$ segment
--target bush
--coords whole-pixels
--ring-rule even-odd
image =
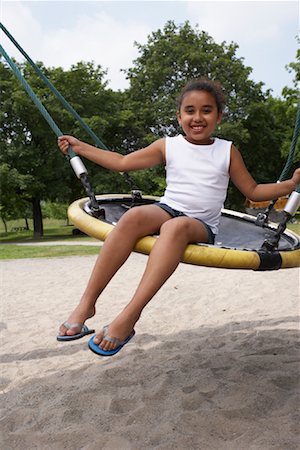
[[[41,208],[42,206],[42,212],[43,218],[67,220],[67,211],[68,205],[66,204],[59,203],[47,201],[42,203]]]

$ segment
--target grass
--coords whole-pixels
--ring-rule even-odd
[[[72,239],[82,239],[83,236],[78,237],[71,235],[74,228],[74,225],[67,225],[65,221],[61,220],[56,220],[44,219],[43,223],[44,225],[44,236],[38,238],[34,237],[33,230],[33,225],[32,220],[29,220],[29,224],[30,230],[26,230],[14,231],[15,228],[22,228],[24,225],[24,221],[18,220],[8,222],[8,232],[6,233],[4,229],[4,225],[0,222],[0,242],[37,242],[49,240]],[[85,237],[85,239],[90,239],[89,237]]]
[[[8,232],[5,233],[3,223],[0,229],[0,243],[2,244],[0,250],[0,259],[4,260],[11,259],[34,258],[44,258],[64,256],[73,256],[94,255],[99,253],[99,245],[97,240],[83,235],[77,236],[73,236],[72,232],[75,226],[71,225],[66,225],[65,221],[44,219],[44,237],[35,238],[33,234],[33,224],[29,221],[30,230],[13,231],[14,228],[19,228],[25,225],[22,220],[8,222]],[[95,246],[73,245],[63,245],[63,243],[70,240],[81,242],[86,241],[91,242],[95,242]],[[51,243],[54,241],[61,241],[62,245],[53,245],[46,246],[47,242]],[[42,242],[45,245],[34,245]],[[16,245],[18,244],[32,244],[30,245]]]
[[[76,245],[72,246],[62,245],[41,246],[27,245],[16,245],[13,244],[9,245],[2,245],[0,252],[0,260],[16,259],[31,258],[44,258],[57,257],[76,256],[80,256],[95,255],[99,253],[99,246],[92,246]]]

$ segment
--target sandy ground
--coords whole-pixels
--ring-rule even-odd
[[[1,362],[1,450],[63,449],[106,450],[176,450],[193,449],[216,450],[299,449],[299,352],[298,325],[299,301],[299,269],[289,269],[271,272],[259,272],[206,268],[182,264],[148,306],[136,328],[136,336],[117,356],[101,359],[87,348],[88,337],[69,343],[56,342],[57,328],[77,302],[85,286],[96,257],[85,256],[47,259],[10,260],[1,262]],[[110,321],[128,301],[144,268],[147,256],[133,254],[108,287],[99,301],[96,316],[88,321],[88,325],[98,328]]]

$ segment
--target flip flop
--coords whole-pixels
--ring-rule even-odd
[[[130,341],[135,334],[135,330],[133,330],[130,334],[125,340],[121,341],[119,339],[115,338],[109,336],[108,331],[108,326],[104,326],[103,328],[105,341],[106,340],[110,342],[118,344],[117,347],[111,350],[104,350],[94,343],[94,339],[95,335],[91,337],[88,343],[89,349],[98,355],[103,356],[112,356],[119,352],[123,347],[125,345]]]
[[[70,341],[74,340],[79,339],[87,335],[94,333],[96,331],[93,329],[89,329],[86,325],[81,323],[77,323],[71,324],[67,322],[63,324],[67,329],[78,328],[82,330],[80,332],[73,335],[59,335],[56,337],[58,341]]]

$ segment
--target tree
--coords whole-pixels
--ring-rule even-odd
[[[14,219],[22,218],[27,219],[29,214],[28,208],[28,204],[19,194],[21,189],[26,189],[26,186],[32,182],[30,175],[20,175],[17,170],[5,163],[0,165],[0,216],[3,222],[6,233],[7,231],[7,221]]]
[[[242,147],[242,151],[247,167],[256,180],[261,183],[268,182],[275,182],[281,177],[283,169],[290,150],[296,117],[299,98],[300,64],[300,50],[298,50],[296,58],[297,62],[290,63],[286,68],[290,71],[295,71],[295,77],[293,81],[294,86],[292,88],[284,87],[282,91],[283,98],[274,98],[270,95],[262,102],[253,102],[244,121],[244,127],[248,130],[249,139],[245,140]],[[300,142],[298,141],[294,157],[294,163],[291,164],[290,171],[290,176],[296,167],[299,160],[300,152]],[[230,191],[231,203],[239,204],[241,200],[241,196],[232,187]]]
[[[286,68],[289,73],[293,73],[294,71],[293,87],[292,88],[288,87],[285,87],[282,92],[283,97],[290,103],[288,104],[294,103],[298,103],[299,101],[299,95],[300,73],[300,48],[298,48],[296,55],[296,61],[294,62],[289,63],[286,67]],[[298,44],[300,44],[300,37],[297,38]]]
[[[136,43],[139,54],[132,67],[126,71],[130,84],[127,94],[128,109],[135,112],[134,127],[130,127],[130,142],[135,149],[148,144],[154,139],[166,135],[174,135],[180,131],[176,119],[176,98],[182,86],[190,79],[204,76],[221,82],[227,95],[227,105],[220,128],[215,132],[217,136],[231,140],[240,150],[251,173],[258,182],[276,181],[281,172],[290,145],[295,117],[295,103],[298,93],[296,82],[300,80],[299,69],[299,62],[290,64],[287,69],[296,71],[295,87],[291,90],[284,89],[285,100],[273,99],[270,91],[262,92],[263,83],[256,83],[250,79],[252,69],[244,65],[244,59],[236,57],[237,44],[225,42],[218,44],[205,32],[191,26],[188,22],[178,26],[170,20],[163,29],[152,33],[148,38],[148,42],[143,45]],[[156,193],[161,193],[164,188],[162,167],[146,171],[147,188]],[[243,197],[231,184],[226,206],[240,208],[244,201]],[[138,180],[143,177],[138,175]],[[300,55],[298,51],[298,62]]]
[[[175,113],[176,109],[176,98],[182,87],[188,80],[204,76],[213,79],[219,80],[227,93],[227,106],[221,126],[215,135],[235,141],[236,146],[241,148],[250,140],[250,134],[248,124],[245,119],[249,116],[254,104],[260,104],[268,98],[268,93],[264,94],[262,90],[263,83],[256,83],[249,78],[252,70],[244,65],[243,58],[237,58],[236,53],[238,46],[234,43],[225,43],[217,44],[205,31],[200,31],[198,27],[192,28],[188,22],[178,26],[170,20],[163,29],[152,33],[148,38],[148,42],[144,45],[136,43],[139,54],[132,67],[126,73],[130,82],[130,86],[127,93],[127,101],[128,109],[135,112],[134,125],[130,130],[131,136],[130,142],[135,149],[148,144],[156,138],[168,135],[173,135],[180,132]],[[162,189],[163,169],[159,168],[146,173],[151,176],[151,190],[156,192]]]
[[[296,56],[296,61],[291,63],[286,66],[288,72],[293,73],[294,71],[293,88],[283,87],[282,94],[285,101],[285,109],[281,104],[281,109],[280,113],[276,111],[276,116],[280,121],[284,120],[287,125],[285,130],[284,137],[281,149],[281,152],[284,157],[287,157],[290,149],[297,113],[297,109],[299,106],[300,99],[299,95],[300,73],[300,49],[298,49]],[[298,138],[295,154],[294,160],[299,162],[300,156],[300,142]],[[298,43],[300,43],[300,38],[298,38]]]
[[[233,43],[228,44],[224,43],[218,44],[205,32],[191,26],[188,22],[178,26],[171,21],[165,25],[164,29],[152,33],[148,38],[147,44],[143,45],[136,43],[140,55],[134,62],[134,66],[127,71],[127,77],[131,83],[128,94],[132,110],[136,111],[136,119],[137,125],[140,129],[137,145],[142,145],[154,139],[152,135],[163,136],[167,134],[173,134],[178,131],[177,121],[175,116],[176,106],[176,97],[184,84],[190,79],[204,76],[214,79],[218,79],[223,85],[228,97],[228,108],[226,112],[226,122],[232,126],[242,127],[241,121],[247,114],[249,106],[255,101],[262,101],[265,97],[261,89],[263,83],[256,83],[249,79],[252,69],[243,65],[243,59],[236,56],[237,45]],[[142,128],[146,126],[146,131]]]
[[[19,197],[32,203],[34,224],[34,234],[40,237],[43,233],[41,206],[41,200],[69,202],[82,195],[82,187],[58,150],[55,136],[32,101],[14,76],[11,70],[4,64],[0,63],[1,88],[0,142],[3,149],[0,158],[0,164],[7,164],[7,168],[14,169],[12,175],[18,183],[22,176],[29,176],[26,185],[19,186]],[[66,72],[61,69],[47,69],[39,62],[40,68],[64,95],[78,112],[94,127],[96,132],[106,131],[107,137],[112,127],[108,126],[111,106],[118,110],[116,104],[118,96],[110,90],[106,89],[106,84],[102,80],[104,73],[99,66],[94,67],[93,63],[79,63]],[[79,128],[70,114],[63,109],[58,101],[27,63],[17,64],[22,73],[34,91],[46,107],[53,119],[64,132],[77,135],[86,138],[83,131]],[[92,176],[96,171],[95,165],[88,165]],[[107,172],[104,177],[112,177]]]
[[[41,119],[40,113],[12,73],[5,65],[1,64],[0,70],[4,77],[1,86],[1,113],[0,122],[2,151],[0,158],[0,163],[7,164],[11,171],[11,176],[18,185],[17,189],[20,199],[28,201],[32,206],[35,236],[43,235],[43,229],[40,202],[43,198],[59,196],[66,170],[61,162],[59,152],[55,151],[55,138],[44,119]],[[33,89],[38,92],[38,96],[47,104],[47,95],[41,83],[25,63],[18,66]],[[19,182],[26,176],[26,184]]]

